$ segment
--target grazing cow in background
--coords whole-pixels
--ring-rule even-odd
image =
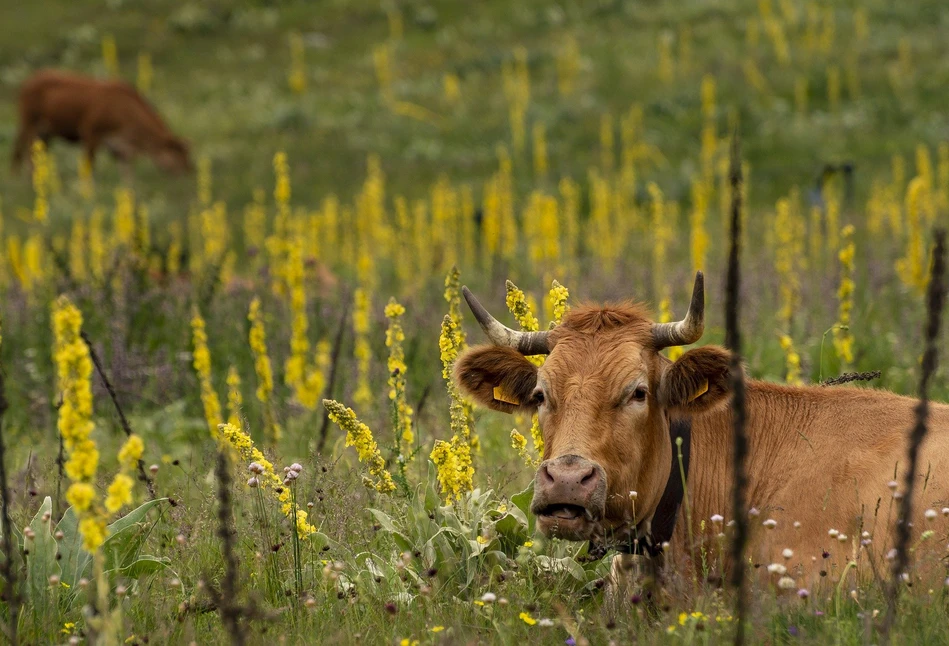
[[[459,386],[475,401],[496,411],[538,413],[544,441],[543,461],[536,472],[532,510],[544,535],[614,547],[628,553],[683,560],[685,571],[701,571],[703,558],[715,570],[722,547],[718,534],[728,532],[733,481],[733,414],[730,405],[729,352],[718,346],[690,349],[674,362],[659,353],[663,348],[697,343],[704,329],[704,278],[697,273],[690,309],[684,321],[656,324],[640,305],[581,306],[569,311],[560,325],[548,331],[518,333],[495,320],[465,288],[464,297],[493,345],[472,347],[458,359],[454,373]],[[797,387],[750,380],[746,381],[747,433],[750,445],[746,501],[761,514],[752,518],[752,539],[748,556],[783,578],[782,587],[813,585],[823,569],[840,572],[851,557],[876,560],[890,549],[897,510],[894,480],[903,485],[907,437],[917,401],[885,391],[847,387]],[[917,541],[927,525],[945,535],[947,519],[934,520],[933,508],[949,507],[949,406],[936,404],[930,408],[930,432],[921,449],[913,531]],[[540,368],[524,356],[549,355]],[[930,538],[934,554],[946,541]],[[687,478],[687,506],[683,504],[683,478]],[[727,544],[720,562],[728,569]],[[921,559],[925,544],[915,551]]]
[[[128,174],[133,160],[138,155],[148,156],[163,170],[177,173],[188,172],[192,169],[187,142],[173,134],[152,106],[130,84],[117,80],[103,80],[52,70],[42,70],[24,82],[19,95],[19,128],[13,155],[13,167],[15,171],[29,155],[32,143],[37,137],[47,143],[56,138],[81,144],[91,170],[98,147],[104,146],[123,166]]]

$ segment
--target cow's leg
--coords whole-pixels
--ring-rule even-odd
[[[31,145],[37,134],[35,128],[30,124],[22,123],[20,128],[14,146],[14,150],[11,165],[11,169],[15,172],[20,169],[25,160],[30,165],[30,157],[29,153]]]

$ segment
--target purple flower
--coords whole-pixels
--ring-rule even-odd
[[[792,625],[788,627],[788,632],[791,636],[796,637],[799,635],[799,631],[797,627]]]
[[[576,646],[576,641],[572,636],[565,640],[565,644],[568,646]]]

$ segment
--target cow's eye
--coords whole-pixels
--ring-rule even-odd
[[[648,391],[645,386],[638,386],[633,392],[631,396],[631,401],[638,402],[643,402],[647,399]]]
[[[536,407],[542,406],[545,402],[545,397],[544,393],[542,389],[538,388],[532,394],[530,400],[530,404]]]

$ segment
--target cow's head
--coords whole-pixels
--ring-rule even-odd
[[[193,171],[193,166],[190,157],[189,147],[186,141],[178,137],[171,135],[167,135],[163,140],[154,154],[155,163],[163,170],[173,173],[180,174],[189,173]]]
[[[465,287],[464,297],[493,345],[473,347],[458,359],[454,376],[462,389],[479,404],[504,412],[538,413],[544,440],[543,460],[536,473],[532,509],[544,534],[580,541],[628,531],[653,516],[670,474],[672,459],[669,427],[671,418],[701,413],[726,401],[729,389],[729,353],[720,347],[708,346],[690,350],[673,363],[659,353],[663,348],[694,343],[702,336],[704,324],[704,278],[697,273],[689,312],[682,322],[655,324],[644,307],[631,304],[577,307],[568,313],[561,324],[550,331],[520,332],[509,329],[492,317]],[[540,368],[524,356],[549,354]],[[631,499],[631,491],[638,492],[634,505]]]

